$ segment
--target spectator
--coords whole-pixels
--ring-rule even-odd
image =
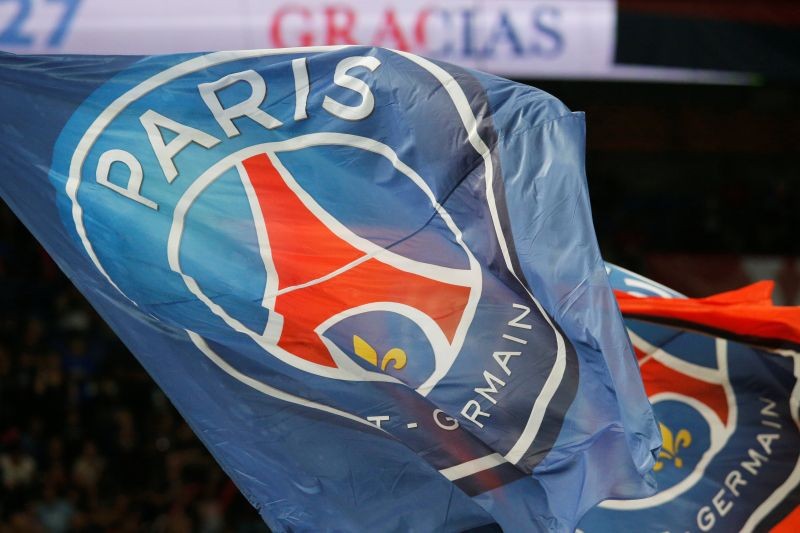
[[[36,508],[36,513],[41,524],[49,533],[62,533],[68,531],[74,512],[74,508],[70,501],[65,498],[59,496],[58,492],[52,484],[46,484],[42,493],[42,501]]]
[[[31,487],[35,481],[36,465],[35,459],[23,451],[19,442],[20,438],[18,434],[13,433],[8,437],[7,452],[0,455],[0,471],[2,471],[2,479],[3,485],[6,490],[11,492],[24,491]]]
[[[5,207],[0,205],[0,533],[186,531],[268,531],[255,511],[239,494],[172,407],[169,401],[63,276]]]
[[[73,481],[77,487],[83,490],[91,505],[96,507],[98,494],[97,489],[105,467],[105,459],[98,454],[97,447],[93,441],[89,440],[84,443],[81,454],[74,463],[72,471]]]

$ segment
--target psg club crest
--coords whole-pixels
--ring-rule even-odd
[[[773,517],[787,514],[783,506],[792,504],[790,496],[800,482],[800,442],[797,407],[789,401],[797,386],[793,368],[793,359],[721,338],[627,318],[626,324],[640,367],[646,391],[659,421],[663,442],[654,470],[659,490],[654,496],[639,500],[605,502],[586,516],[579,527],[586,532],[634,529],[647,522],[654,531],[726,531],[764,527]],[[681,299],[681,294],[615,266],[609,273],[614,287],[634,295]]]
[[[535,299],[514,265],[514,250],[502,196],[502,170],[490,147],[495,141],[485,96],[470,76],[404,53],[358,47],[271,51],[223,52],[197,56],[170,56],[140,61],[99,88],[75,114],[59,138],[51,174],[67,230],[96,270],[146,316],[187,335],[199,352],[232,378],[287,402],[379,427],[422,449],[444,436],[462,439],[458,453],[445,448],[429,460],[451,479],[463,480],[475,494],[530,471],[552,443],[576,388],[577,364],[573,348]],[[421,83],[437,85],[425,106],[417,106]]]

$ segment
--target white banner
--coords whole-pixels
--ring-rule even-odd
[[[615,0],[498,0],[494,1],[430,0],[135,0],[0,0],[0,50],[16,53],[143,54],[334,44],[366,44],[410,51],[417,54],[507,76],[534,78],[618,78],[709,81],[726,81],[717,73],[669,69],[619,67],[614,64],[616,5]]]

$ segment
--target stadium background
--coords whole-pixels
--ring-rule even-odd
[[[587,168],[596,229],[605,258],[695,297],[738,287],[757,279],[776,279],[776,303],[800,305],[800,183],[796,166],[800,149],[800,48],[797,9],[788,2],[739,2],[735,3],[625,0],[615,3],[614,62],[647,67],[639,72],[609,68],[584,77],[567,68],[537,72],[537,60],[513,59],[514,78],[553,93],[572,109],[587,111]],[[265,526],[197,440],[161,392],[4,204],[0,210],[0,527],[0,531],[264,531]],[[46,48],[31,29],[31,42],[9,42],[9,29],[17,12],[0,11],[0,49],[12,52],[72,51]],[[570,2],[503,2],[511,16],[518,10],[564,6]],[[311,9],[320,3],[286,3]],[[493,64],[485,56],[478,67]],[[37,8],[40,2],[19,2]],[[497,53],[514,52],[508,45]]]

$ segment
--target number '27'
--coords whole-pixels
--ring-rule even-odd
[[[25,46],[34,45],[34,35],[25,32],[24,25],[32,15],[34,0],[0,0],[0,4],[14,3],[18,6],[17,10],[6,27],[0,30],[0,45]],[[54,4],[58,3],[64,6],[62,15],[47,38],[46,44],[50,47],[59,46],[64,40],[81,0],[46,0],[47,3]]]

